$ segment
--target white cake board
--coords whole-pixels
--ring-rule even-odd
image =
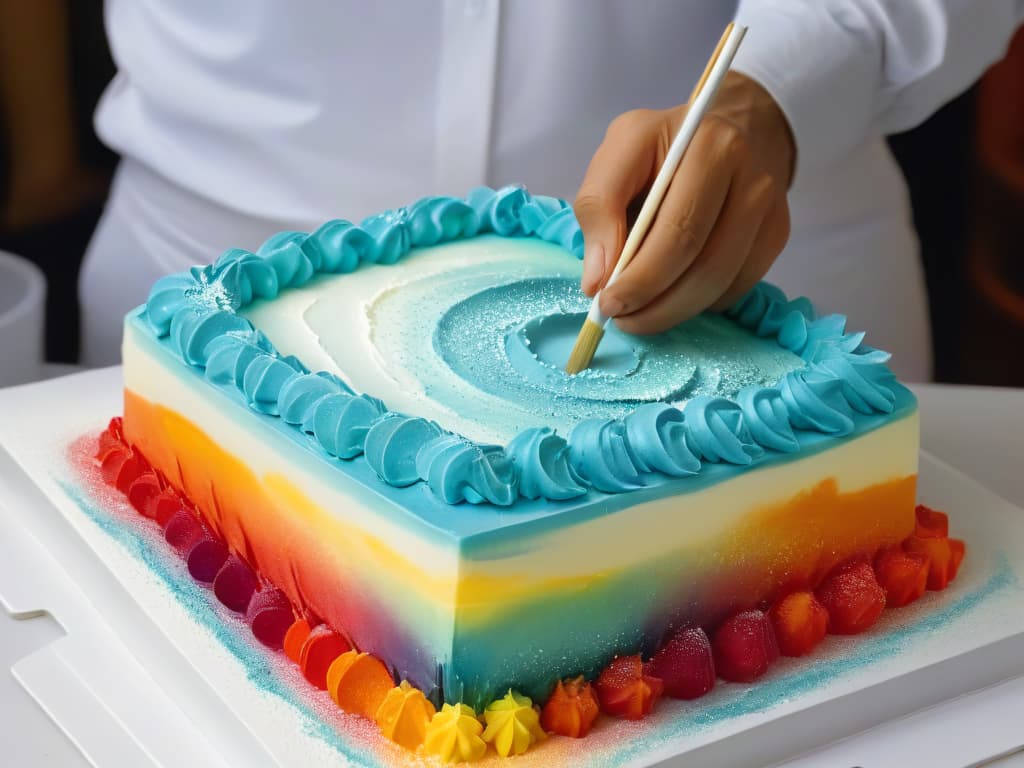
[[[66,443],[86,432],[98,432],[121,407],[120,369],[109,369],[0,392],[0,531],[0,600],[11,615],[53,614],[68,634],[14,665],[12,672],[91,762],[100,766],[197,766],[346,765],[345,758],[311,732],[299,713],[250,683],[241,664],[202,626],[195,622],[166,586],[87,517],[59,483]],[[721,719],[711,726],[646,745],[610,764],[681,766],[760,766],[779,762],[858,733],[978,689],[992,687],[961,700],[976,702],[977,737],[984,732],[989,743],[976,749],[945,747],[935,740],[935,720],[964,723],[954,702],[906,722],[926,723],[913,764],[961,766],[1017,748],[1020,726],[998,716],[1008,700],[1021,699],[1024,682],[1012,679],[1024,673],[1024,597],[1019,570],[1024,562],[1024,513],[943,464],[923,456],[920,483],[922,500],[950,509],[955,533],[968,541],[968,557],[959,578],[947,593],[927,597],[916,614],[886,611],[883,631],[842,643],[831,638],[815,661],[786,661],[749,691],[790,691],[765,706]],[[904,646],[864,663],[855,673],[843,672],[841,666],[905,626],[924,627],[930,613],[946,616],[953,605],[963,608],[929,631],[912,632]],[[746,694],[742,687],[724,685],[687,711],[721,711]],[[838,672],[811,686],[785,687],[790,678],[801,680],[801,664],[834,664]],[[858,761],[876,768],[908,764],[908,752],[896,752]],[[652,727],[669,733],[680,704],[663,707]],[[983,590],[1000,573],[1002,586],[992,593]],[[960,733],[949,745],[978,742]],[[816,766],[813,756],[796,763]]]

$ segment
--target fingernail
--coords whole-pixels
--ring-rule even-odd
[[[624,307],[622,301],[613,296],[602,295],[600,304],[602,313],[609,317],[614,317],[622,313]]]
[[[584,262],[584,269],[581,281],[581,286],[585,294],[592,295],[595,290],[603,272],[603,250],[600,244],[586,247]]]

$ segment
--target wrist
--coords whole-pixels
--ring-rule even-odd
[[[768,152],[773,159],[772,164],[783,188],[788,188],[792,182],[796,165],[796,144],[791,126],[781,107],[764,87],[755,80],[741,73],[730,71],[723,82],[720,92],[710,112],[738,126],[751,139],[756,147]]]

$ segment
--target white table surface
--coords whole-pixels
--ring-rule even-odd
[[[1024,505],[1024,390],[924,385],[914,388],[920,400],[923,448],[1020,507]],[[965,739],[983,740],[988,714],[1010,708],[1019,712],[1024,703],[1024,679],[1018,679],[872,730],[786,764],[786,768],[804,768],[856,766],[871,768],[873,755],[905,754],[905,765],[915,765],[921,740],[947,740],[951,747]],[[0,733],[3,737],[0,765],[73,767],[90,765],[65,735],[10,674],[11,665],[62,635],[61,627],[49,616],[15,619],[0,610],[0,667],[8,672],[0,675]],[[1012,754],[984,764],[996,768],[1024,768],[1024,753]]]

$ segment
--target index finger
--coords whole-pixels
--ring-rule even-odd
[[[622,114],[612,122],[603,141],[592,158],[574,203],[574,211],[583,233],[585,245],[583,291],[591,295],[606,279],[621,251],[627,233],[627,208],[653,177],[657,170],[665,115],[644,109]]]

